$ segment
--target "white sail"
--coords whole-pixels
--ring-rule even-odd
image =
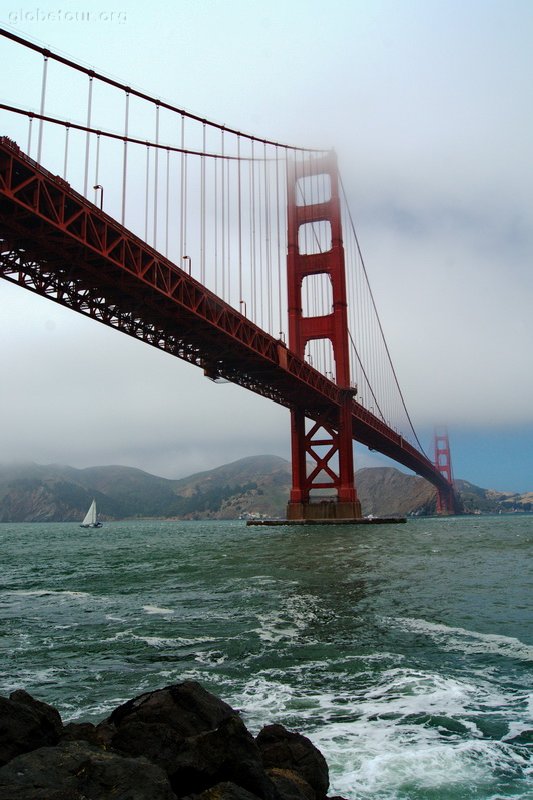
[[[95,526],[97,514],[96,509],[96,503],[94,498],[86,514],[82,523],[83,526]]]

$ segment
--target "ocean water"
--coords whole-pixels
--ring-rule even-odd
[[[415,520],[391,526],[272,528],[246,527],[244,522],[121,522],[88,532],[75,524],[0,524],[0,695],[21,687],[58,708],[64,720],[101,720],[118,704],[138,693],[194,678],[241,711],[246,724],[254,734],[266,723],[277,721],[308,736],[323,752],[330,766],[331,792],[353,800],[430,800],[533,798],[533,515]]]

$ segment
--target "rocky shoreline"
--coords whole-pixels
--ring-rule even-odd
[[[143,694],[119,706],[99,724],[71,723],[64,725],[58,711],[21,690],[14,691],[8,698],[0,697],[0,800],[175,800],[180,797],[195,800],[326,800],[329,786],[328,766],[322,754],[305,736],[288,730],[279,724],[266,725],[255,738],[246,728],[238,712],[194,681],[188,681]]]

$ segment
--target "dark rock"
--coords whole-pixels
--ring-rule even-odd
[[[133,716],[137,721],[161,723],[167,724],[179,735],[183,737],[194,735],[216,728],[222,720],[236,713],[229,705],[207,691],[195,681],[187,681],[180,684],[172,685],[162,689],[140,695],[115,709],[106,722],[119,726]]]
[[[0,797],[4,800],[108,800],[113,797],[122,800],[175,800],[175,795],[172,791],[167,777],[161,769],[144,759],[133,759],[106,752],[83,742],[63,742],[55,747],[38,749],[17,757],[0,769]]]
[[[9,698],[0,697],[0,766],[7,763],[14,757],[40,747],[54,745],[58,742],[62,727],[61,717],[54,708],[33,698],[26,691],[18,690],[11,694]]]
[[[159,800],[272,800],[325,800],[329,782],[328,768],[324,758],[310,740],[279,725],[266,726],[255,740],[235,710],[194,682],[186,682],[144,694],[120,706],[101,724],[73,722],[64,726],[57,711],[22,691],[14,692],[9,699],[0,697],[0,800]]]
[[[60,736],[63,725],[59,712],[53,707],[48,704],[38,700],[33,697],[25,690],[19,689],[10,694],[9,699],[27,706],[32,709],[43,722],[48,722],[51,728]]]
[[[204,689],[196,682],[188,681],[141,695],[118,707],[98,728],[101,739],[120,752],[132,756],[144,756],[165,770],[180,795],[202,791],[212,784],[207,778],[198,778],[203,769],[194,763],[189,764],[177,775],[191,747],[187,740],[216,729],[222,722],[237,714],[231,707]]]
[[[64,725],[61,737],[61,741],[84,741],[97,746],[102,746],[102,741],[96,726],[91,723],[80,723],[72,722]]]
[[[306,780],[299,774],[293,770],[276,768],[274,767],[267,770],[268,775],[272,780],[280,796],[285,800],[315,800],[316,796],[315,792]]]
[[[262,764],[261,755],[253,737],[238,716],[234,716],[221,722],[218,728],[195,737],[187,738],[177,755],[171,781],[175,791],[180,795],[200,792],[218,783],[232,782],[265,800],[276,800],[277,794],[274,784],[267,774]]]
[[[125,721],[118,729],[111,739],[109,744],[114,749],[126,755],[134,757],[144,756],[164,770],[171,777],[176,770],[178,755],[184,743],[185,739],[181,736],[167,723],[147,722],[133,718]]]
[[[290,732],[281,725],[276,724],[263,727],[256,739],[265,767],[292,770],[301,776],[314,790],[317,800],[320,800],[326,796],[329,785],[329,772],[327,764],[323,756],[308,738],[298,733]]]
[[[264,769],[260,753],[254,739],[234,710],[192,681],[144,695],[116,709],[105,723],[114,727],[116,731],[109,742],[117,751],[130,756],[144,756],[165,770],[176,793],[180,796],[200,793],[219,783],[231,782],[266,800],[275,800],[276,789]]]
[[[257,800],[257,796],[251,793],[239,786],[231,782],[222,782],[210,788],[196,796],[195,800]]]
[[[106,748],[112,748],[112,740],[115,735],[117,730],[115,726],[106,721],[103,721],[96,726],[96,736],[99,746]]]

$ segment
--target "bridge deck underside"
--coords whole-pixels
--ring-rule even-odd
[[[52,175],[8,143],[0,139],[0,276],[19,285],[203,368],[209,377],[227,379],[289,408],[303,408],[307,416],[315,420],[329,409],[336,420],[342,397],[342,390],[242,315],[73,190],[62,179]],[[388,456],[423,476],[439,488],[448,488],[444,478],[427,458],[357,402],[353,401],[353,436],[355,440]]]

